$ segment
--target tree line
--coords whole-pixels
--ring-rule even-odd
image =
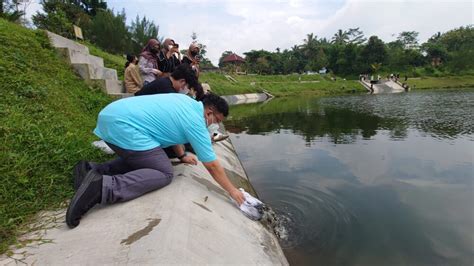
[[[386,43],[376,36],[372,36],[367,39],[359,28],[351,28],[347,30],[338,30],[330,40],[326,38],[319,38],[312,33],[308,34],[303,43],[282,51],[278,47],[275,51],[257,50],[252,50],[244,53],[246,61],[244,69],[248,72],[262,74],[280,74],[301,73],[309,71],[317,72],[321,69],[325,68],[332,73],[343,76],[357,76],[362,73],[374,73],[380,70],[386,72],[403,72],[415,75],[420,74],[453,73],[458,74],[471,73],[474,68],[474,29],[472,25],[468,25],[451,30],[444,33],[439,32],[435,34],[424,43],[420,44],[418,40],[418,31],[407,31],[399,33],[395,41]],[[227,67],[222,59],[233,51],[225,51],[222,55],[219,62],[219,67]]]

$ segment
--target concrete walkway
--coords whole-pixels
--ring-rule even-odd
[[[367,90],[373,94],[390,93],[397,93],[404,92],[405,90],[401,85],[391,80],[380,80],[378,84],[373,84],[372,90],[373,88],[373,93],[371,90],[371,85],[369,81],[365,80],[366,81],[359,81]]]
[[[128,202],[104,207],[96,207],[84,216],[79,226],[74,229],[68,229],[64,221],[65,209],[42,214],[34,231],[19,240],[27,246],[13,250],[14,255],[10,257],[4,255],[0,256],[0,265],[30,264],[43,265],[91,265],[114,264],[125,265],[148,264],[163,264],[270,265],[289,265],[274,234],[261,223],[253,221],[245,217],[207,172],[201,163],[196,166],[178,164],[174,166],[175,178],[169,186]],[[234,185],[253,192],[252,187],[229,139],[213,145],[217,155]]]

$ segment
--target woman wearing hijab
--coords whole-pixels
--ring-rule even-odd
[[[162,49],[158,55],[158,69],[163,73],[159,76],[165,77],[169,77],[170,75],[181,62],[174,54],[178,54],[179,57],[179,45],[174,42],[175,41],[167,37],[163,43]]]
[[[139,61],[138,63],[140,71],[144,83],[144,85],[151,82],[155,80],[157,76],[161,76],[161,72],[158,67],[158,58],[157,54],[159,53],[160,49],[160,44],[158,40],[154,39],[150,39],[147,44],[143,49],[140,55]]]
[[[127,55],[127,61],[125,65],[124,81],[127,94],[128,93],[134,93],[140,90],[142,87],[143,82],[138,69],[137,66],[138,58],[134,55]]]
[[[190,65],[195,72],[197,77],[199,77],[199,61],[200,63],[199,54],[200,50],[199,46],[195,43],[193,42],[189,47],[188,51],[187,51],[186,55],[184,55],[182,60],[181,63],[186,63]]]

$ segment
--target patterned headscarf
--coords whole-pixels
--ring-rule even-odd
[[[158,68],[158,64],[157,62],[158,58],[157,53],[153,53],[151,50],[153,46],[158,45],[160,45],[159,41],[155,39],[150,39],[146,45],[143,49],[140,55],[149,61],[151,61],[153,64],[154,68]]]

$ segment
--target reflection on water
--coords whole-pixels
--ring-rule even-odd
[[[291,264],[354,265],[400,265],[427,264],[472,265],[474,257],[474,191],[473,163],[474,149],[474,89],[456,91],[434,91],[394,95],[360,96],[305,99],[278,99],[263,105],[237,106],[230,111],[232,116],[226,124],[238,153],[259,196],[273,207],[286,223],[288,237],[282,240],[282,245]]]

